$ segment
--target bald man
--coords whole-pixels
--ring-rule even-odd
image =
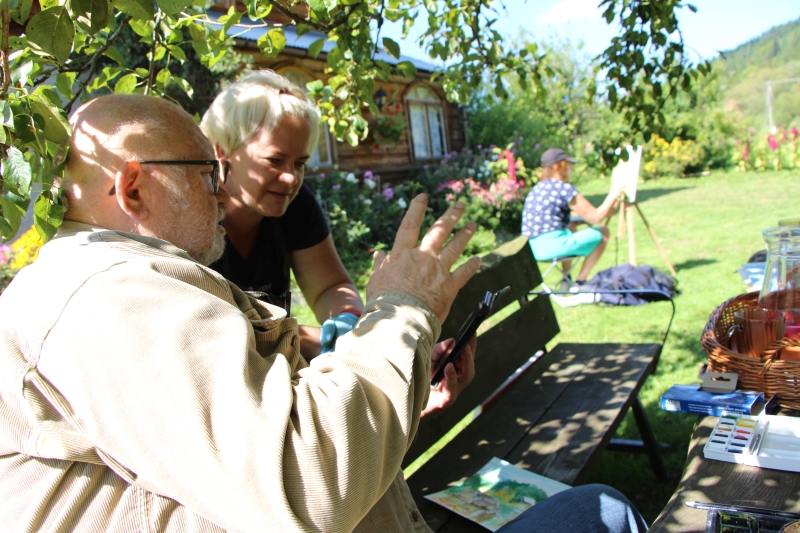
[[[190,532],[323,531],[428,532],[398,470],[428,396],[431,349],[456,293],[479,266],[476,258],[450,272],[476,227],[468,223],[445,247],[444,243],[463,212],[463,204],[449,209],[417,244],[426,202],[424,195],[412,201],[389,256],[378,255],[367,290],[368,303],[354,331],[337,342],[337,350],[306,363],[299,354],[296,322],[280,309],[253,299],[205,266],[222,252],[222,206],[227,202],[212,149],[190,116],[163,99],[117,95],[98,98],[81,107],[70,120],[74,130],[63,185],[68,207],[65,222],[34,264],[21,272],[0,298],[0,522],[4,531]]]

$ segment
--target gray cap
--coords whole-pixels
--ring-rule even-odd
[[[541,159],[541,163],[542,167],[547,167],[555,164],[562,161],[567,161],[574,164],[578,161],[573,158],[569,157],[567,153],[561,149],[557,148],[548,148],[542,155]]]

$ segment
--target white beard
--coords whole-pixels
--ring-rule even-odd
[[[205,266],[208,266],[219,259],[224,254],[225,241],[224,237],[226,232],[222,226],[218,225],[217,233],[215,235],[211,248],[208,249],[200,253],[196,254],[195,260]],[[222,213],[222,209],[220,209],[220,217]]]

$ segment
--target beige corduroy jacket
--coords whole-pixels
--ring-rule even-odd
[[[427,531],[398,469],[416,431],[420,412],[428,398],[429,355],[441,325],[425,305],[404,293],[384,293],[369,301],[355,330],[338,341],[336,352],[319,356],[309,366],[299,354],[296,323],[279,309],[249,298],[238,288],[165,241],[65,222],[55,238],[42,248],[37,262],[23,270],[0,298],[0,529],[5,532],[203,532],[378,531],[382,533]]]

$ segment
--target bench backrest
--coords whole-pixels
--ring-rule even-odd
[[[455,404],[421,421],[417,437],[404,462],[405,466],[421,455],[475,408],[479,406],[519,368],[558,334],[559,327],[549,298],[543,295],[527,301],[528,293],[542,283],[541,275],[526,238],[520,237],[501,246],[483,258],[480,269],[459,293],[443,326],[440,339],[455,337],[462,324],[483,298],[486,291],[497,291],[507,286],[511,289],[499,297],[492,309],[492,315],[522,299],[523,303],[511,314],[479,336],[475,363],[476,377],[470,386],[462,392]]]

